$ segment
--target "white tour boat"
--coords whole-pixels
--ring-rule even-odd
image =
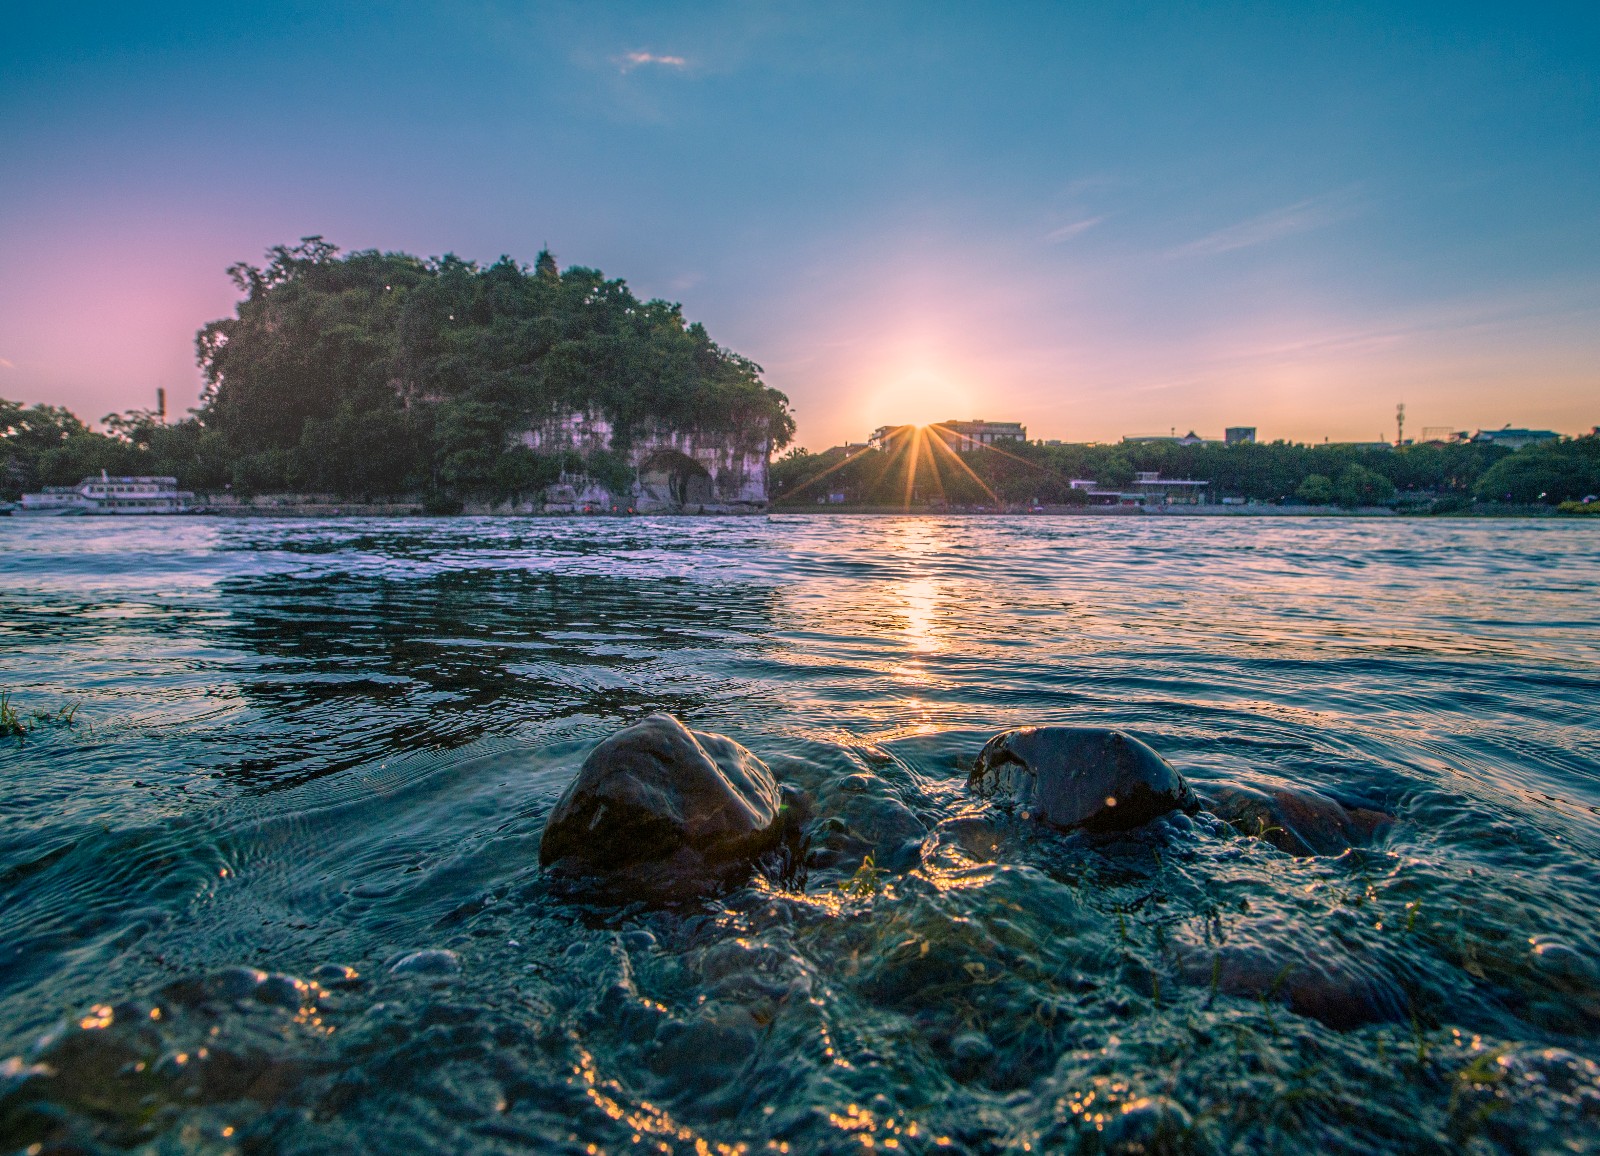
[[[87,477],[75,486],[44,487],[40,493],[23,494],[17,514],[50,515],[110,514],[117,515],[173,514],[186,512],[194,496],[191,492],[179,491],[175,477],[133,476],[108,476],[103,470],[99,477]]]

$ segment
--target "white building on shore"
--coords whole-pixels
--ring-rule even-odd
[[[40,493],[23,494],[18,514],[50,516],[100,514],[123,515],[171,514],[187,512],[194,494],[177,489],[177,478],[146,476],[108,476],[103,470],[100,476],[85,478],[75,486],[44,487]]]

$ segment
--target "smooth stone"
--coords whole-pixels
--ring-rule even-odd
[[[671,860],[678,870],[748,861],[777,844],[781,792],[769,768],[746,748],[723,736],[690,730],[675,718],[658,713],[607,738],[592,751],[549,816],[540,844],[540,863],[580,874],[594,875]]]
[[[341,964],[327,963],[314,968],[312,978],[326,988],[356,986],[360,981],[360,973],[353,967]]]
[[[969,779],[969,788],[986,797],[998,798],[1020,813],[1060,828],[1079,828],[1092,832],[1128,830],[1174,810],[1194,811],[1199,803],[1182,775],[1147,744],[1120,731],[1103,727],[1024,727],[992,737],[980,753]]]
[[[264,971],[244,966],[235,966],[222,969],[207,977],[204,984],[207,994],[213,998],[229,1000],[245,999],[255,994],[260,985],[269,978]]]
[[[1208,788],[1203,802],[1209,810],[1247,836],[1258,837],[1285,853],[1303,857],[1340,854],[1354,847],[1366,845],[1394,823],[1393,816],[1370,808],[1348,807],[1311,789],[1270,786],[1243,786],[1221,785]]]
[[[958,1035],[951,1040],[950,1049],[953,1056],[962,1064],[976,1064],[984,1062],[992,1058],[995,1049],[986,1036],[979,1032],[967,1032]]]
[[[1595,965],[1569,944],[1552,936],[1540,934],[1529,938],[1532,956],[1542,969],[1561,974],[1574,975],[1583,978],[1594,978],[1597,973]]]
[[[1305,942],[1289,943],[1282,940],[1234,944],[1212,951],[1195,948],[1180,952],[1185,978],[1195,986],[1206,985],[1226,995],[1279,1001],[1296,1014],[1316,1020],[1336,1030],[1348,1030],[1368,1024],[1403,1020],[1408,1000],[1398,985],[1375,965],[1353,956],[1320,950]]]
[[[461,969],[460,959],[456,953],[447,949],[425,949],[406,954],[387,969],[394,974],[407,975],[440,976],[457,974]]]
[[[254,994],[258,1001],[293,1010],[305,1007],[313,1002],[312,987],[300,978],[281,973],[273,973],[265,978],[256,988]]]
[[[1104,1151],[1108,1153],[1149,1153],[1182,1150],[1193,1127],[1193,1118],[1183,1106],[1164,1096],[1138,1097],[1121,1105],[1120,1110],[1112,1112],[1101,1136]]]

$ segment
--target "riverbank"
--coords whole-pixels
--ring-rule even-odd
[[[853,504],[748,506],[694,505],[678,509],[641,511],[619,507],[556,508],[521,500],[442,502],[411,496],[376,501],[349,499],[329,494],[280,493],[244,497],[228,494],[198,496],[188,515],[246,518],[440,517],[457,516],[531,518],[627,517],[645,513],[656,516],[711,517],[765,515],[792,517],[849,515],[950,517],[1051,516],[1102,518],[1283,518],[1558,518],[1574,512],[1541,505],[1480,504],[1457,510],[1434,512],[1427,507],[1397,509],[1385,506],[1354,507],[1258,504],[1148,507],[1055,505],[1006,509]],[[0,506],[0,514],[24,514]]]

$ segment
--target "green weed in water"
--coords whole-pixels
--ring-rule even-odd
[[[864,899],[874,897],[881,888],[881,876],[887,872],[876,867],[874,854],[869,853],[851,878],[840,883],[839,888],[847,897]]]
[[[81,703],[73,703],[62,706],[55,711],[36,711],[25,717],[17,708],[10,692],[0,691],[0,737],[11,737],[22,738],[42,726],[73,727]]]

